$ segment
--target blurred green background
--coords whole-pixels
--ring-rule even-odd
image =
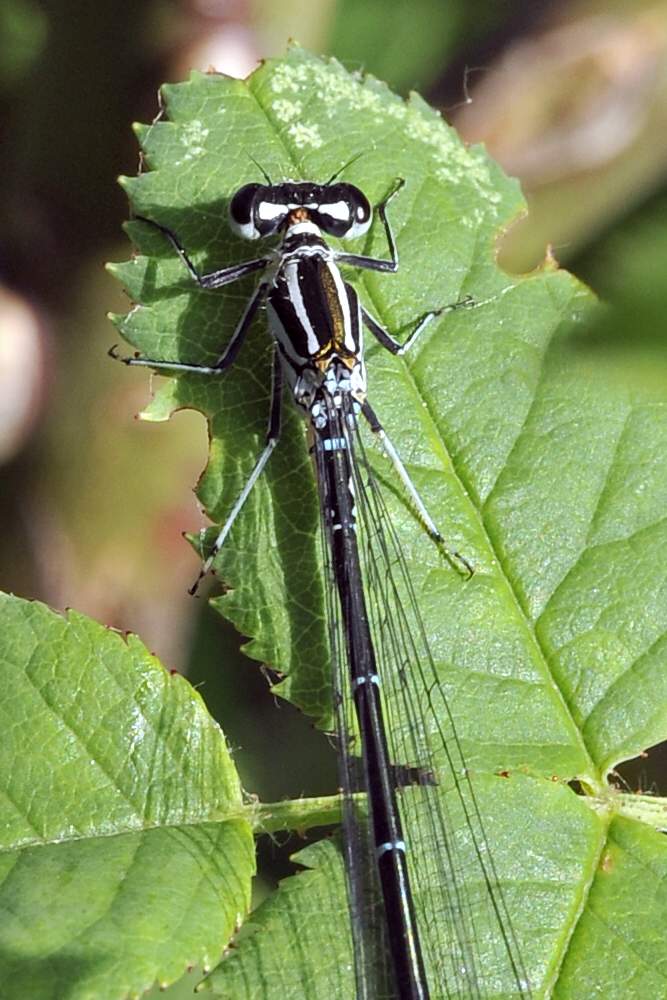
[[[3,126],[0,305],[1,588],[63,608],[70,605],[108,624],[137,632],[167,666],[187,673],[226,730],[246,788],[267,800],[333,790],[336,780],[330,747],[294,709],[276,705],[259,668],[239,653],[240,638],[187,589],[199,565],[180,533],[205,524],[191,490],[206,458],[205,423],[194,413],[181,413],[167,425],[143,424],[132,419],[149,397],[148,377],[110,362],[105,353],[116,337],[104,314],[129,305],[102,263],[127,257],[130,247],[120,228],[128,210],[115,176],[136,173],[138,154],[130,124],[155,117],[159,83],[182,79],[192,67],[246,76],[263,56],[281,54],[289,38],[381,77],[402,94],[416,88],[473,142],[483,141],[508,172],[522,179],[531,214],[498,240],[499,259],[509,271],[527,271],[550,252],[613,305],[588,335],[587,349],[618,354],[628,378],[664,398],[667,392],[667,2],[596,0],[477,0],[197,0],[4,0],[0,10],[0,98]],[[622,773],[633,789],[655,790],[660,782],[660,754]],[[290,845],[265,843],[259,853],[269,880],[280,874]],[[173,997],[191,995],[197,972],[167,991]]]

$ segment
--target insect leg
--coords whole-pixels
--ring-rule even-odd
[[[157,229],[165,235],[183,263],[195,283],[203,289],[215,289],[238,280],[258,270],[263,270],[270,262],[270,258],[263,257],[239,263],[205,274],[201,274],[176,235],[171,229],[146,217],[137,215],[135,219],[146,223]]]
[[[335,255],[336,262],[379,272],[395,273],[398,269],[399,265],[398,252],[389,220],[386,214],[386,210],[390,202],[405,184],[404,178],[399,178],[394,187],[384,200],[378,205],[376,210],[383,224],[390,254],[390,260],[362,255],[340,252]]]
[[[395,355],[400,356],[408,352],[426,327],[435,319],[447,313],[466,308],[474,308],[477,304],[474,299],[469,295],[454,303],[449,304],[427,313],[419,319],[409,335],[407,340],[402,343],[397,340],[362,307],[362,314],[363,322],[383,347]]]
[[[271,404],[265,444],[239,496],[233,506],[209,554],[203,563],[197,579],[189,590],[190,594],[195,594],[201,581],[210,569],[215,558],[223,546],[235,521],[263,470],[279,439],[281,424],[282,386],[282,372],[278,350],[274,347],[273,360]]]
[[[261,282],[257,287],[249,300],[228,344],[213,365],[202,365],[198,364],[172,361],[165,361],[141,357],[124,357],[117,354],[115,345],[108,352],[112,358],[120,361],[129,366],[139,366],[148,367],[161,371],[196,373],[204,375],[219,375],[232,365],[256,314],[266,294],[268,287],[267,283]]]
[[[462,565],[470,577],[474,573],[473,567],[466,558],[456,551],[448,548],[444,537],[436,526],[408,472],[399,454],[369,403],[365,400],[361,407],[361,411],[373,433],[377,436],[385,453],[388,457],[411,499],[421,521],[430,537],[445,549],[448,556]]]

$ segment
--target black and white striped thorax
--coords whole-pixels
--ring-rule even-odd
[[[267,295],[267,308],[272,332],[278,344],[285,372],[297,404],[305,408],[315,418],[312,408],[316,403],[319,392],[324,388],[334,400],[347,392],[361,403],[366,396],[366,373],[363,358],[362,320],[360,304],[355,290],[343,279],[335,260],[335,253],[320,236],[318,228],[312,222],[298,222],[288,228],[281,252],[280,262]]]
[[[267,309],[272,332],[277,343],[284,371],[296,403],[307,411],[316,427],[322,425],[321,393],[325,392],[335,402],[348,393],[360,404],[366,397],[366,374],[363,356],[362,314],[357,292],[343,278],[336,261],[337,252],[326,243],[323,234],[348,237],[362,235],[369,227],[372,213],[368,201],[359,190],[348,184],[319,185],[290,182],[273,186],[248,185],[236,194],[229,209],[232,221],[239,234],[252,238],[281,230],[284,234],[273,271],[267,282]]]
[[[335,253],[322,238],[318,227],[310,221],[298,221],[288,227],[280,254],[280,261],[267,295],[267,309],[272,332],[277,342],[286,376],[297,404],[309,411],[315,421],[316,413],[312,411],[321,390],[325,389],[334,400],[342,393],[349,393],[362,402],[366,394],[366,373],[364,364],[361,307],[356,292],[343,278],[335,260]]]

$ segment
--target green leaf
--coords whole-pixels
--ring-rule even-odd
[[[239,783],[220,729],[207,714],[200,697],[180,675],[170,676],[133,635],[123,637],[72,611],[63,618],[42,605],[3,595],[0,599],[2,682],[0,776],[2,798],[0,870],[0,977],[3,996],[76,1000],[138,996],[154,982],[170,983],[192,965],[210,966],[224,948],[249,905],[250,880],[254,872],[252,830],[244,814]]]
[[[208,74],[163,90],[168,119],[138,131],[150,171],[125,183],[136,212],[173,228],[203,271],[256,255],[256,248],[231,237],[224,219],[229,198],[240,185],[261,178],[255,159],[272,178],[324,180],[357,155],[344,174],[377,203],[401,176],[407,184],[389,208],[402,263],[398,275],[350,274],[371,313],[398,335],[427,310],[473,295],[479,308],[451,313],[432,325],[408,358],[394,358],[369,343],[369,398],[399,449],[418,488],[450,544],[475,564],[475,577],[464,583],[425,536],[381,455],[373,459],[411,573],[439,676],[479,791],[505,893],[511,900],[535,995],[586,996],[564,976],[576,952],[578,967],[602,968],[591,900],[611,907],[623,899],[629,916],[614,927],[627,955],[637,955],[659,908],[655,897],[643,907],[644,927],[634,924],[630,852],[619,853],[611,878],[604,859],[619,830],[618,805],[607,794],[607,774],[616,763],[667,737],[667,697],[663,651],[667,626],[665,531],[667,415],[665,405],[624,384],[621,372],[588,348],[582,330],[592,305],[590,293],[548,259],[541,269],[523,277],[507,276],[495,264],[494,241],[524,207],[517,188],[478,147],[469,148],[415,95],[405,104],[381,84],[292,48],[285,59],[268,62],[245,82]],[[330,682],[318,544],[318,507],[301,423],[288,409],[281,442],[215,566],[227,587],[215,604],[250,639],[246,652],[283,673],[277,689],[326,727],[330,720]],[[139,308],[117,321],[125,338],[149,358],[212,362],[228,340],[252,287],[252,281],[216,293],[196,290],[165,239],[137,221],[129,229],[141,255],[115,269]],[[192,406],[208,415],[212,453],[198,493],[215,522],[224,521],[259,451],[268,413],[270,338],[260,317],[231,372],[218,381],[191,376],[170,380],[147,411],[150,419],[163,419],[177,407]],[[316,871],[286,888],[253,918],[253,926],[271,925],[271,935],[254,933],[208,982],[225,995],[284,996],[318,974],[317,963],[331,938],[309,925],[310,886],[332,883]],[[656,873],[665,873],[665,845],[644,830],[636,834]],[[607,972],[596,988],[610,996],[621,981],[610,941],[604,944]],[[650,973],[634,958],[631,971],[647,996],[657,994]],[[388,253],[380,226],[358,248],[378,256]],[[599,813],[559,783],[578,778]],[[276,920],[280,922],[290,956],[271,952]],[[306,925],[314,937],[311,951],[301,949]],[[299,922],[291,916],[295,899],[306,908]],[[327,907],[343,912],[329,891]]]
[[[477,777],[476,790],[507,904],[514,917],[514,929],[522,946],[522,959],[531,976],[531,981],[546,990],[557,978],[558,966],[597,864],[598,854],[605,841],[607,821],[597,816],[565,787],[514,774],[511,779]],[[355,996],[353,968],[348,934],[342,866],[332,844],[321,843],[298,854],[296,860],[312,869],[283,882],[279,891],[253,913],[238,939],[238,947],[205,981],[202,987],[224,998],[330,996],[346,998]],[[479,944],[480,996],[497,996],[493,986],[493,946],[483,939]],[[470,843],[467,852],[458,858],[462,871],[462,891],[476,888],[477,868]],[[433,996],[447,996],[442,983],[431,983]],[[304,960],[285,960],[297,943]],[[521,824],[521,846],[517,851],[516,822]],[[478,912],[475,930],[481,931]],[[418,912],[422,900],[416,897]]]
[[[481,782],[481,801],[496,814],[492,831],[506,831],[494,840],[494,857],[501,862],[499,872],[536,998],[553,996],[561,1000],[585,1000],[597,994],[617,1000],[664,996],[665,970],[663,925],[665,880],[667,868],[663,835],[626,819],[596,814],[565,787],[516,776],[493,793],[488,782]],[[321,843],[297,855],[297,860],[313,869],[282,882],[279,890],[252,914],[229,957],[204,981],[201,988],[227,1000],[249,997],[288,998],[331,996],[345,998],[355,996],[349,942],[344,931],[347,921],[342,867],[331,843]],[[480,996],[505,996],[486,983],[487,968],[482,964]],[[451,995],[436,988],[435,997]],[[517,822],[521,841],[517,848]]]

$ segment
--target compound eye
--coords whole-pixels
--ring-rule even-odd
[[[231,199],[229,206],[229,215],[231,227],[236,234],[246,239],[256,239],[261,235],[255,224],[255,210],[258,194],[263,186],[253,182],[240,188]]]
[[[341,184],[342,194],[349,207],[349,227],[344,236],[354,238],[365,234],[369,229],[372,219],[372,209],[368,200],[361,190],[352,184]]]

